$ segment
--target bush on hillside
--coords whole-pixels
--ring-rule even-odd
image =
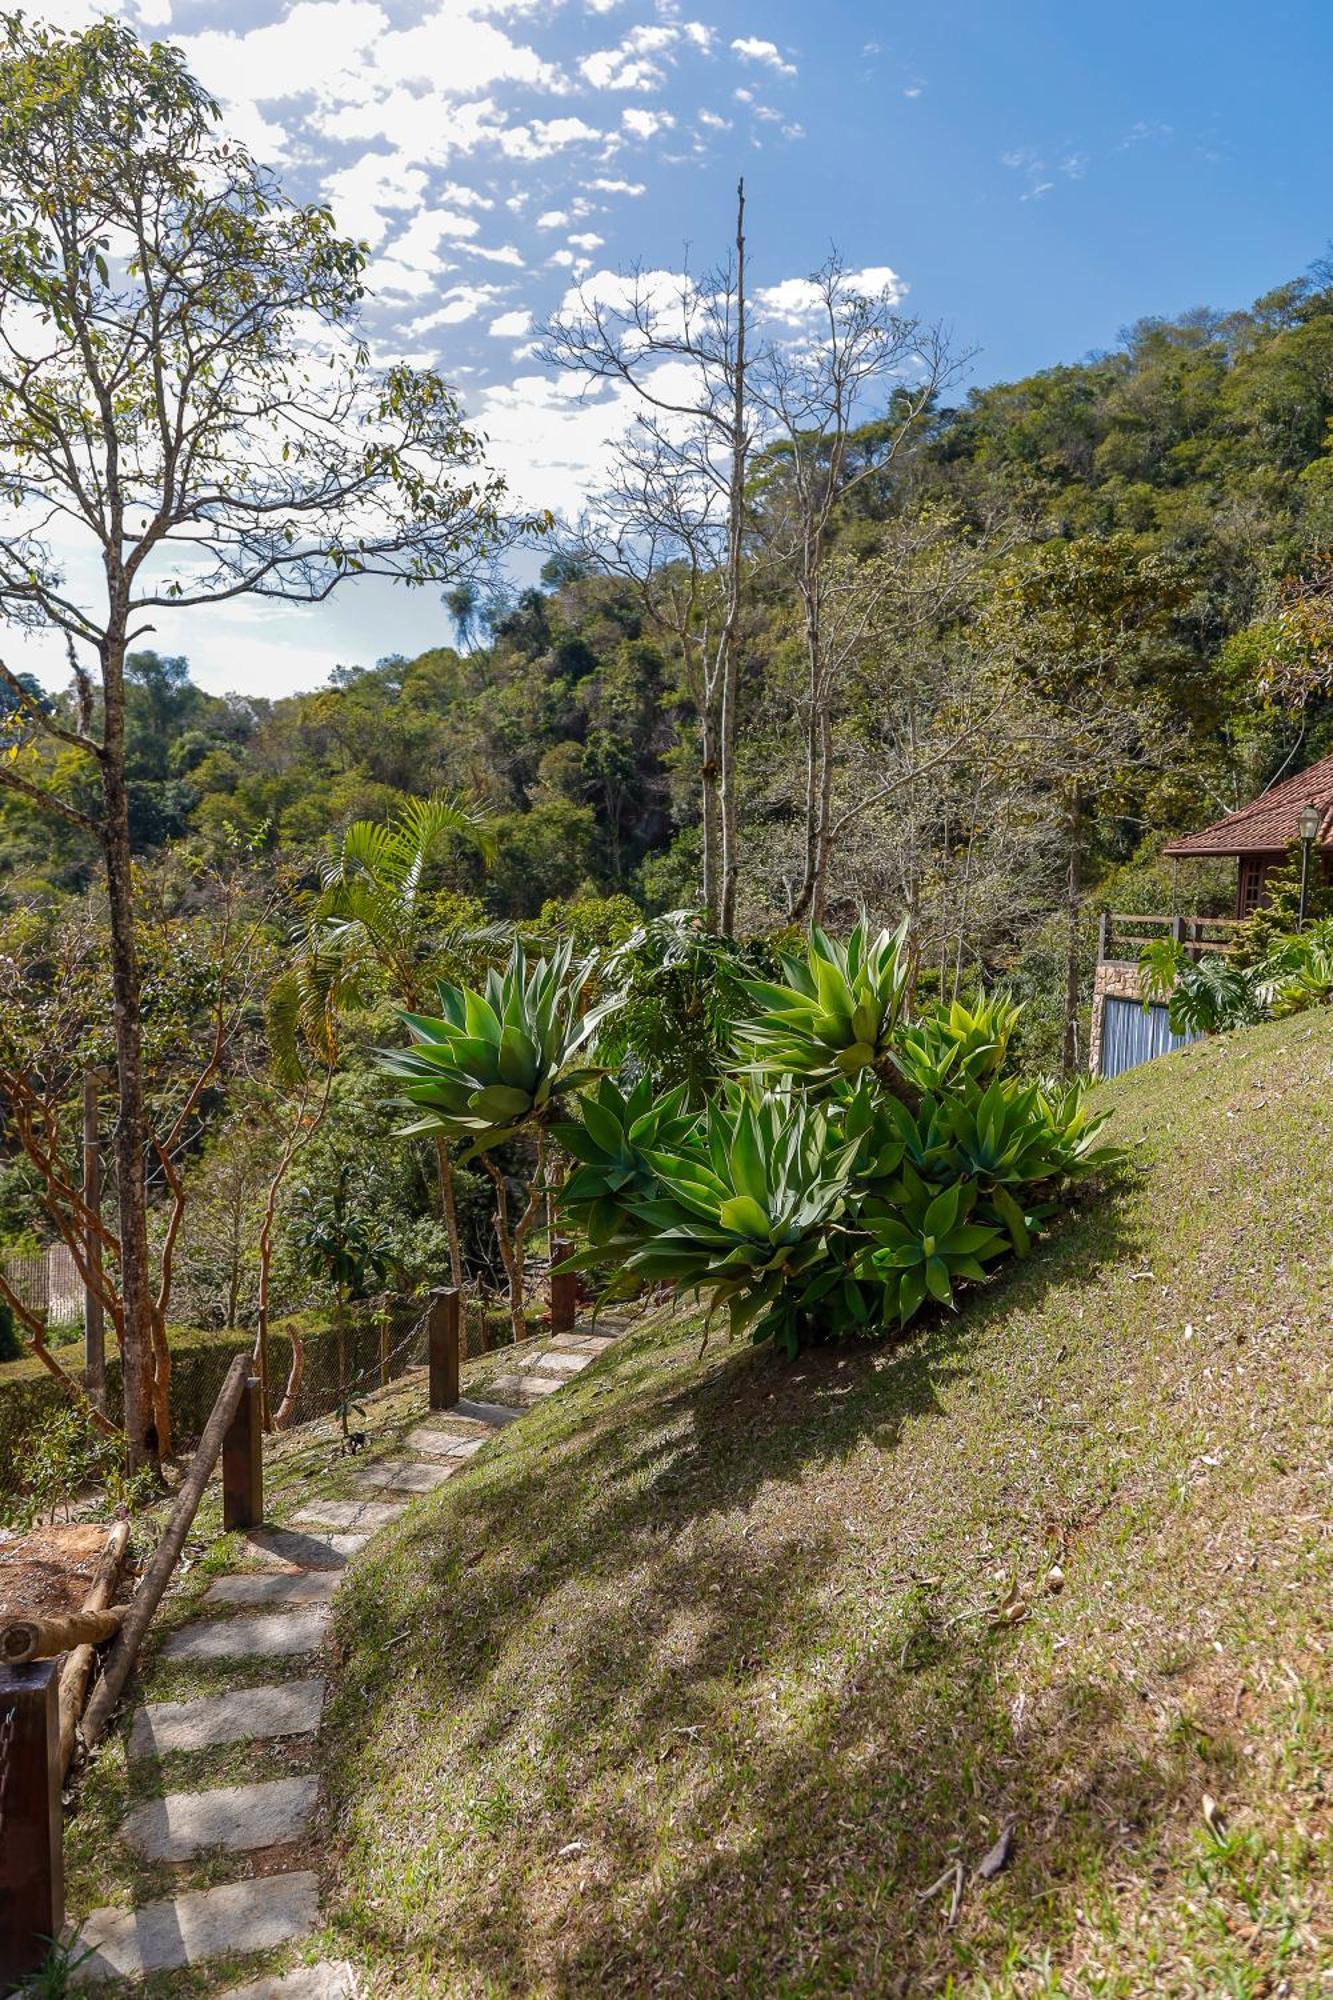
[[[1023,1085],[1009,1072],[1009,1046],[1017,1011],[1003,996],[935,1006],[908,1019],[905,933],[872,935],[863,921],[843,945],[816,928],[803,955],[782,954],[780,980],[742,982],[753,1015],[733,1032],[736,1074],[697,1112],[689,1111],[684,1087],[658,1097],[644,1080],[627,1095],[606,1078],[581,1099],[578,1117],[554,1129],[579,1166],[562,1191],[562,1208],[586,1231],[588,1247],[571,1261],[578,1268],[618,1267],[607,1294],[625,1297],[643,1285],[664,1284],[726,1310],[733,1330],[777,1339],[789,1354],[811,1340],[906,1326],[930,1301],[953,1307],[959,1288],[980,1282],[1003,1255],[1025,1255],[1071,1180],[1112,1163],[1114,1152],[1094,1142],[1101,1120],[1087,1115],[1080,1090]]]

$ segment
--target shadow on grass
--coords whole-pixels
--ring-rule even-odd
[[[909,1424],[938,1417],[1002,1317],[1036,1312],[1048,1291],[1138,1250],[1131,1204],[1115,1201],[1075,1215],[1033,1261],[897,1349],[818,1350],[788,1367],[766,1351],[732,1350],[700,1371],[653,1333],[640,1334],[399,1535],[383,1565],[354,1579],[340,1623],[351,1659],[333,1715],[331,1793],[347,1809],[384,1777],[373,1765],[382,1736],[450,1800],[443,1875],[426,1895],[356,1905],[358,1947],[392,1961],[446,1965],[496,1993],[928,1993],[967,1957],[944,1926],[951,1899],[920,1896],[957,1855],[969,1875],[1008,1817],[1019,1826],[1013,1875],[968,1895],[1058,1921],[1058,1884],[1149,1829],[1186,1781],[1169,1757],[1145,1763],[1132,1749],[1115,1696],[1075,1677],[1016,1717],[1000,1671],[1013,1635],[988,1629],[906,1554],[888,1597],[858,1599],[857,1551],[873,1555],[878,1586],[895,1524],[876,1515],[878,1470]],[[403,1826],[364,1830],[382,1863],[438,1835],[438,1810],[417,1831],[407,1802]],[[413,1638],[386,1656],[382,1638],[415,1615]],[[354,1844],[344,1863],[349,1884],[361,1861]]]

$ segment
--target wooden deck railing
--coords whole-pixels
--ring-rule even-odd
[[[1171,936],[1195,959],[1205,955],[1228,955],[1234,948],[1234,933],[1243,921],[1235,918],[1173,916],[1103,911],[1100,918],[1098,962],[1136,962],[1145,945],[1162,936]]]

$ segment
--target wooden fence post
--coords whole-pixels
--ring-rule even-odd
[[[1111,945],[1111,936],[1110,913],[1106,909],[1100,913],[1099,924],[1098,963],[1105,963],[1109,961]]]
[[[578,1292],[578,1274],[574,1271],[561,1272],[553,1269],[572,1254],[574,1246],[568,1239],[553,1236],[550,1240],[550,1255],[553,1268],[550,1283],[550,1322],[552,1335],[573,1332],[576,1323]]]
[[[235,1413],[224,1434],[222,1445],[223,1516],[224,1532],[258,1527],[263,1522],[263,1429],[262,1392],[259,1378],[251,1375],[246,1381]]]
[[[461,1317],[461,1294],[456,1286],[439,1287],[432,1292],[428,1318],[429,1406],[431,1410],[446,1410],[454,1407],[460,1399]]]
[[[58,1717],[59,1661],[50,1658],[17,1668],[0,1669],[0,1990],[6,1990],[40,1966],[65,1923]]]

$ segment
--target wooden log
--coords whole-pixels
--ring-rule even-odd
[[[223,1525],[227,1532],[243,1530],[261,1525],[263,1518],[263,1419],[261,1379],[251,1375],[247,1380],[235,1414],[225,1433],[222,1447]]]
[[[428,1322],[429,1406],[431,1410],[446,1410],[454,1407],[460,1399],[461,1315],[461,1295],[457,1287],[450,1286],[436,1289],[432,1294]]]
[[[241,1400],[249,1374],[252,1357],[242,1353],[234,1358],[179,1492],[169,1524],[123,1618],[120,1630],[108,1654],[104,1673],[89,1703],[83,1726],[84,1743],[90,1750],[100,1740],[125,1684],[144,1635],[174,1569],[208,1479],[218,1459],[223,1438]]]
[[[58,1760],[57,1671],[54,1661],[44,1660],[14,1668],[0,1668],[0,1991],[7,1991],[43,1964],[53,1938],[59,1937],[64,1923],[63,1836]]]
[[[62,1784],[73,1761],[78,1729],[96,1656],[95,1646],[85,1643],[71,1652],[61,1671],[58,1700],[59,1773]],[[101,1554],[82,1608],[86,1612],[100,1611],[109,1607],[116,1593],[121,1568],[129,1542],[130,1530],[128,1522],[120,1521],[114,1525]]]
[[[13,1666],[23,1665],[37,1659],[55,1658],[81,1645],[100,1645],[114,1637],[120,1627],[122,1614],[119,1608],[89,1611],[82,1610],[50,1618],[34,1617],[9,1620],[0,1630],[0,1663]]]

